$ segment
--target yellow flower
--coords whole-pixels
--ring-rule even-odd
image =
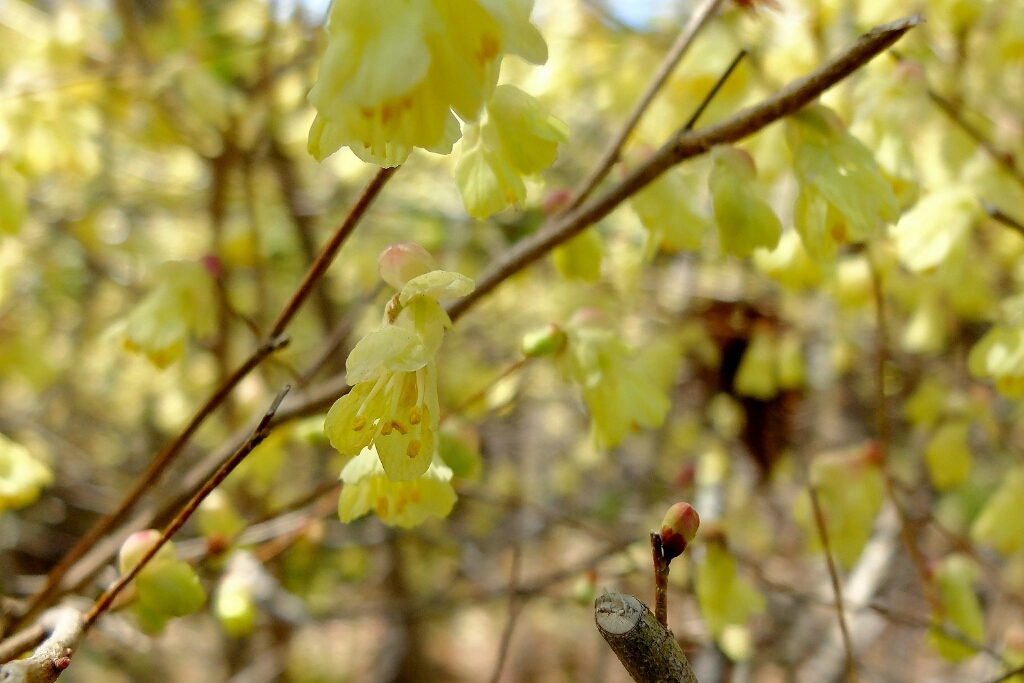
[[[482,220],[508,206],[526,200],[526,189],[522,177],[538,173],[552,164],[557,156],[557,146],[568,142],[568,127],[550,114],[540,101],[512,85],[500,85],[486,105],[486,117],[478,124],[466,124],[463,153],[456,169],[456,177],[465,209],[470,216]]]
[[[639,426],[656,427],[662,423],[670,405],[666,389],[634,362],[631,351],[617,335],[603,324],[603,316],[596,309],[581,309],[566,326],[568,338],[567,352],[561,356],[566,371],[580,386],[583,398],[592,416],[592,431],[595,442],[601,448],[610,448],[620,443],[626,434]]]
[[[784,233],[774,251],[759,247],[753,254],[753,263],[762,273],[776,280],[785,287],[794,289],[811,288],[820,284],[824,276],[817,262],[811,259],[804,248],[799,234],[793,229]]]
[[[915,273],[929,271],[937,267],[965,245],[971,228],[981,212],[981,207],[973,191],[969,187],[955,185],[943,188],[924,197],[912,209],[902,216],[897,225],[890,231],[895,240],[897,253],[902,264]]]
[[[879,222],[894,222],[899,218],[900,208],[890,184],[885,180],[870,150],[846,131],[836,114],[823,105],[812,105],[787,119],[787,140],[793,155],[795,172],[801,186],[794,210],[794,223],[809,254],[815,258],[834,258],[837,244],[865,242]]]
[[[388,477],[395,481],[408,481],[421,476],[428,468],[435,452],[439,413],[434,357],[442,342],[444,331],[452,324],[438,301],[463,296],[473,290],[473,281],[457,273],[430,269],[434,261],[422,247],[406,243],[391,246],[382,253],[379,264],[382,275],[390,284],[401,286],[401,290],[388,306],[384,325],[358,342],[346,361],[347,379],[353,390],[333,405],[327,416],[324,429],[333,446],[344,455],[356,455],[373,443]]]
[[[648,232],[647,256],[652,257],[659,249],[667,253],[674,253],[681,250],[698,251],[710,221],[695,210],[693,203],[697,191],[690,177],[684,176],[679,169],[675,168],[667,171],[630,199],[631,206]]]
[[[320,161],[346,145],[363,160],[386,166],[401,164],[415,146],[446,154],[460,135],[456,113],[463,121],[475,121],[495,86],[503,54],[512,53],[538,64],[547,60],[547,48],[537,29],[528,21],[533,2],[520,0],[335,0],[327,24],[328,46],[321,60],[320,77],[308,95],[317,112],[309,137],[309,151]]]
[[[773,249],[778,245],[782,232],[781,224],[769,205],[757,195],[755,190],[756,170],[752,157],[745,150],[720,145],[712,151],[713,165],[709,180],[715,219],[718,226],[720,243],[724,252],[745,259],[758,247]]]
[[[215,324],[215,286],[213,278],[204,265],[198,262],[170,261],[159,266],[159,284],[121,325],[122,344],[130,351],[145,353],[154,365],[163,369],[182,355],[186,339],[190,333],[198,337],[209,336]]]
[[[38,497],[42,488],[52,483],[53,475],[49,468],[32,457],[24,446],[7,438],[0,433],[0,513],[7,509],[16,509],[32,504]]]
[[[450,512],[457,498],[451,483],[452,471],[435,456],[422,476],[406,481],[393,481],[386,473],[379,457],[373,448],[369,446],[349,462],[342,471],[341,476],[344,486],[339,499],[339,518],[347,523],[370,512],[374,513],[387,525],[411,528],[424,522],[428,516],[446,517]]]

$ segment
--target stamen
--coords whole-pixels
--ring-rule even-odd
[[[361,416],[357,416],[352,423],[352,429],[357,432],[362,430],[366,424],[366,419]]]
[[[417,457],[419,453],[420,449],[420,441],[411,441],[408,445],[406,453],[408,457],[413,458]]]
[[[386,516],[388,512],[389,505],[387,497],[383,496],[379,496],[376,502],[375,510],[377,515],[382,518]]]
[[[394,422],[385,422],[382,427],[380,431],[381,435],[386,436],[392,434]]]
[[[398,431],[403,435],[406,435],[408,432],[404,425],[398,421],[392,421],[391,426]]]
[[[371,390],[363,401],[356,413],[357,418],[362,416],[363,413],[369,403],[376,395],[384,384],[394,373],[386,372],[377,379],[377,380]]]
[[[412,425],[416,425],[420,423],[422,418],[422,413],[418,406],[413,406],[409,411],[409,421]]]

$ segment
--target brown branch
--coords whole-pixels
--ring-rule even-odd
[[[382,170],[372,179],[310,268],[306,276],[278,317],[268,338],[214,393],[193,417],[184,430],[155,457],[139,480],[115,511],[105,516],[89,530],[48,574],[43,589],[30,599],[26,614],[15,626],[24,625],[52,600],[62,587],[64,578],[95,544],[115,526],[125,521],[145,494],[155,485],[192,436],[205,421],[226,399],[237,385],[266,358],[289,343],[283,332],[315,287],[316,283],[330,265],[345,239],[349,236],[390,177],[394,174],[398,167]],[[345,391],[331,385],[335,398]],[[307,409],[322,405],[314,397]]]
[[[616,185],[571,212],[553,217],[533,235],[522,240],[497,259],[478,277],[475,291],[452,303],[447,310],[454,321],[505,280],[606,216],[625,200],[652,182],[668,169],[684,160],[704,154],[716,145],[736,142],[758,131],[771,123],[796,112],[812,102],[824,92],[853,73],[923,20],[916,15],[874,28],[809,75],[792,82],[774,95],[726,120],[696,131],[680,131],[647,160]]]
[[[815,520],[823,547],[834,596],[834,601],[840,630],[846,655],[847,673],[850,683],[857,683],[857,673],[853,645],[847,625],[841,588],[834,560],[824,516],[816,488],[813,484],[808,484],[808,490]]]
[[[1003,683],[1017,675],[1024,674],[1024,665],[1020,665],[1007,671],[1004,673],[986,682],[987,683]]]
[[[520,544],[516,544],[513,549],[508,588],[508,615],[499,646],[497,657],[490,683],[498,683],[503,669],[516,623],[525,605],[518,599],[516,593],[520,578],[522,549]]]
[[[679,62],[689,49],[700,30],[705,26],[724,0],[706,0],[693,13],[664,58],[620,130],[608,144],[593,169],[574,192],[565,211],[570,211],[579,207],[606,176],[619,158],[623,146],[656,96],[668,79]]]
[[[40,617],[34,627],[5,642],[0,650],[0,661],[7,661],[0,669],[0,680],[4,683],[53,683],[68,666],[84,630],[82,615],[75,609],[63,607],[49,610]],[[32,655],[24,659],[8,661],[35,644],[39,644]]]
[[[111,605],[120,592],[136,577],[141,570],[188,520],[207,496],[261,443],[271,434],[270,423],[290,387],[286,385],[278,394],[250,437],[204,484],[201,488],[179,512],[173,521],[165,528],[157,542],[150,548],[130,571],[123,575],[109,588],[99,598],[85,617],[85,629],[90,628],[96,621]]]
[[[355,228],[372,203],[388,181],[400,167],[396,166],[379,170],[366,186],[342,223],[322,249],[310,268],[305,278],[272,327],[269,337],[273,338],[282,333],[331,264],[341,246]]]
[[[667,618],[667,594],[668,586],[667,582],[670,570],[670,563],[665,557],[662,548],[662,542],[660,534],[653,530],[650,534],[650,541],[652,550],[655,591],[655,615],[657,620],[664,628],[668,629]]]
[[[606,593],[595,600],[595,621],[602,636],[636,683],[698,683],[694,673],[674,636],[651,613],[648,607],[634,597],[617,593]]]
[[[312,216],[303,208],[298,180],[292,160],[288,157],[275,140],[271,139],[268,156],[277,177],[284,204],[295,228],[302,252],[308,266],[315,262],[317,254]],[[321,279],[315,287],[314,298],[317,310],[325,333],[334,326],[334,306]]]
[[[991,218],[1016,231],[1020,234],[1024,236],[1024,224],[1012,217],[990,203],[982,202],[983,209]]]

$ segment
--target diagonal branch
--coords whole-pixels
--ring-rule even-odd
[[[873,29],[807,76],[792,82],[774,95],[726,120],[696,131],[680,131],[647,160],[616,185],[569,213],[553,217],[538,232],[519,242],[496,260],[478,277],[476,289],[470,294],[448,306],[448,313],[454,321],[505,280],[606,216],[625,200],[651,183],[668,169],[684,160],[704,154],[716,145],[736,142],[756,132],[777,120],[797,112],[834,85],[847,77],[898,40],[903,34],[923,21],[920,16],[914,15]]]
[[[689,49],[700,30],[706,25],[724,0],[706,0],[703,4],[695,10],[662,61],[654,75],[618,133],[608,144],[594,168],[574,193],[565,210],[570,211],[579,207],[606,176],[619,158],[623,146],[656,96],[670,76],[679,62]]]
[[[25,650],[38,644],[32,655],[24,659],[9,662],[0,667],[0,680],[4,683],[53,683],[68,666],[84,630],[84,625],[81,613],[71,608],[63,607],[51,610],[43,614],[32,628],[5,642],[0,655],[0,661],[10,660]]]

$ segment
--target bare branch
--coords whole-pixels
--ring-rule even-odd
[[[32,628],[5,642],[0,650],[0,660],[8,660],[37,643],[41,642],[32,655],[24,659],[9,662],[0,667],[0,680],[4,683],[53,683],[68,666],[84,630],[84,623],[81,613],[71,608],[63,607],[50,610],[43,614]]]
[[[477,286],[474,292],[448,306],[449,317],[455,320],[505,280],[606,216],[625,200],[651,183],[668,169],[684,160],[704,154],[716,145],[736,142],[758,131],[771,123],[800,110],[834,85],[847,77],[898,40],[903,34],[923,21],[920,16],[915,15],[875,28],[863,35],[848,48],[825,63],[809,75],[793,82],[774,95],[724,121],[696,131],[680,131],[648,159],[612,188],[569,213],[553,217],[533,235],[519,242],[491,264],[476,280]]]
[[[279,393],[249,439],[214,474],[181,510],[174,519],[163,531],[158,542],[153,545],[130,571],[120,577],[96,602],[85,618],[85,628],[91,627],[96,621],[111,605],[119,593],[137,576],[139,572],[186,522],[198,508],[202,502],[253,450],[269,436],[271,431],[271,421],[290,387],[286,385]]]
[[[641,118],[689,48],[700,31],[707,24],[724,0],[706,0],[703,4],[695,10],[667,53],[619,132],[609,143],[591,172],[581,183],[568,204],[566,211],[570,211],[580,206],[599,183],[603,180],[619,158],[624,144],[639,122]]]

